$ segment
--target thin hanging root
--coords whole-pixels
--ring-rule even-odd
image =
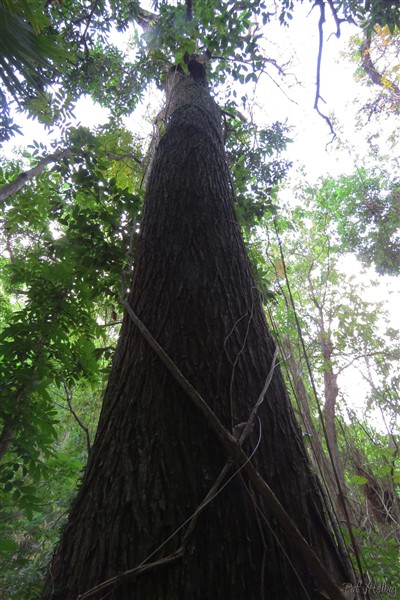
[[[334,582],[314,551],[302,535],[294,522],[285,510],[271,489],[252,464],[236,439],[222,424],[203,398],[186,378],[149,331],[133,310],[127,301],[123,299],[122,303],[131,319],[160,359],[193,401],[195,405],[202,413],[224,447],[230,459],[242,467],[243,472],[251,483],[255,492],[261,496],[298,554],[303,560],[320,585],[320,589],[324,590],[332,600],[347,600],[341,588]]]

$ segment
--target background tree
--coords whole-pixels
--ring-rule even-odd
[[[347,255],[342,240],[342,218],[338,219],[322,181],[321,186],[326,196],[320,201],[320,187],[297,189],[297,203],[282,209],[279,217],[280,237],[278,242],[268,235],[268,245],[259,240],[263,253],[261,260],[267,258],[271,269],[269,280],[275,282],[277,293],[269,308],[269,314],[285,358],[286,372],[299,413],[304,435],[308,441],[313,462],[320,473],[340,522],[350,521],[357,536],[361,536],[365,548],[379,546],[381,541],[374,531],[391,541],[388,559],[397,562],[399,513],[397,488],[398,470],[395,441],[398,430],[396,419],[398,415],[397,400],[398,332],[394,330],[383,308],[383,304],[365,300],[365,287],[355,275],[349,276],[343,272],[343,257]],[[387,433],[381,436],[368,426],[359,427],[359,419],[365,424],[367,412],[378,407],[372,398],[387,399],[378,409]],[[350,408],[361,401],[351,397],[357,385],[354,381],[355,368],[367,384],[364,390],[364,408]],[[376,512],[376,520],[371,509],[366,512],[372,516],[366,527],[364,500],[359,492],[364,493]],[[365,445],[370,446],[372,440],[379,448],[379,460],[376,451],[369,453],[364,450]],[[349,369],[353,371],[353,385],[346,388],[346,375]],[[379,381],[383,387],[381,397],[375,383]],[[371,560],[368,566],[376,575],[375,566]],[[383,567],[379,577],[385,577]]]
[[[399,70],[399,33],[397,27],[387,25],[383,27],[377,25],[374,30],[364,33],[364,37],[356,37],[353,41],[354,46],[353,59],[361,65],[357,70],[356,75],[363,84],[371,88],[372,99],[365,104],[363,109],[370,119],[374,114],[377,118],[380,113],[387,114],[398,114],[400,106]]]
[[[396,164],[392,162],[392,168],[390,173],[386,165],[390,161],[381,160],[370,168],[360,166],[354,174],[341,176],[337,178],[326,178],[307,193],[315,197],[315,210],[322,214],[328,211],[337,223],[336,232],[341,252],[354,252],[365,266],[373,266],[379,274],[398,275],[400,263],[400,217],[399,198],[400,190]]]

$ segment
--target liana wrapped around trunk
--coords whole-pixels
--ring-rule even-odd
[[[197,70],[195,77],[171,71],[166,86],[166,128],[151,165],[132,287],[91,456],[50,568],[44,599],[113,598],[118,600],[288,600],[343,598],[339,586],[349,580],[326,521],[316,484],[278,366],[273,365],[275,352],[233,207],[233,193],[222,140],[220,112]],[[324,589],[309,561],[292,541],[255,477],[269,489],[319,560],[335,591]],[[247,422],[269,376],[272,373],[252,431],[239,449],[237,425]],[[226,444],[181,382],[186,379],[226,431]],[[184,379],[180,380],[143,333],[146,329]],[[251,469],[246,469],[231,449],[238,444],[238,452],[251,456]]]

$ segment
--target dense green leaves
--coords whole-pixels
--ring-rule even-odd
[[[47,457],[40,474],[35,477],[29,476],[23,463],[11,454],[9,460],[3,464],[0,497],[1,524],[0,567],[0,594],[4,597],[23,600],[39,598],[42,590],[42,579],[46,564],[50,558],[57,538],[59,527],[69,506],[70,499],[75,490],[82,469],[86,461],[86,448],[85,437],[82,432],[76,425],[76,421],[68,408],[65,395],[56,393],[54,389],[53,396],[56,401],[57,415],[56,429],[59,441]],[[76,386],[72,401],[75,409],[93,436],[96,425],[99,407],[98,391],[91,390],[90,386]]]
[[[1,284],[2,300],[0,343],[0,412],[2,451],[0,509],[2,513],[4,545],[0,550],[8,567],[0,584],[8,595],[14,592],[16,598],[35,597],[40,587],[41,570],[50,554],[55,532],[50,532],[67,508],[68,498],[74,488],[85,459],[89,433],[81,427],[89,427],[93,436],[100,404],[101,391],[113,353],[120,314],[119,300],[129,282],[142,195],[138,187],[142,175],[138,167],[140,151],[122,161],[116,160],[121,153],[120,144],[133,146],[131,137],[125,132],[102,130],[96,137],[84,128],[72,132],[69,141],[74,156],[43,172],[15,196],[7,199],[3,206],[1,245],[4,253]],[[7,177],[11,179],[22,163],[39,161],[46,148],[35,143],[29,154],[8,169]]]
[[[342,176],[337,179],[327,178],[313,189],[306,190],[304,195],[312,197],[315,203],[316,209],[321,216],[328,214],[334,219],[335,227],[333,234],[333,243],[339,244],[342,252],[355,252],[360,260],[367,266],[374,266],[379,274],[398,274],[400,269],[400,181],[395,174],[389,172],[381,165],[370,170],[360,167],[354,175]]]
[[[235,189],[236,212],[241,225],[248,230],[255,226],[265,214],[273,211],[273,202],[279,184],[284,178],[290,166],[289,162],[280,157],[289,141],[287,128],[279,123],[275,123],[269,128],[259,130],[253,125],[246,123],[237,118],[235,120],[227,119],[226,128],[229,134],[227,138],[227,153]]]
[[[88,93],[96,100],[113,109],[116,114],[131,112],[140,93],[135,78],[132,74],[134,65],[108,39],[113,27],[124,29],[127,23],[126,18],[121,20],[120,15],[138,12],[138,2],[131,2],[127,10],[125,1],[108,4],[97,2],[91,6],[79,1],[33,3],[27,1],[18,3],[18,7],[2,1],[0,8],[2,12],[0,42],[3,90],[0,97],[2,107],[0,126],[0,143],[19,130],[10,114],[10,107],[15,100],[20,108],[49,126],[72,116],[72,107],[83,94]]]
[[[45,89],[46,85],[50,84],[59,73],[61,64],[73,59],[62,40],[50,26],[50,22],[39,8],[27,0],[18,4],[7,2],[3,0],[0,4],[0,76],[2,87],[0,91],[0,143],[8,139],[13,133],[18,132],[18,128],[10,117],[9,98],[14,98],[21,108],[33,107],[35,102],[38,105],[46,105],[47,99]]]
[[[105,129],[96,137],[84,128],[72,132],[70,140],[73,156],[41,174],[20,192],[16,198],[10,196],[3,207],[3,247],[11,259],[3,271],[2,283],[5,320],[0,335],[0,355],[2,451],[21,467],[15,470],[4,465],[3,477],[8,484],[5,491],[15,504],[29,516],[33,510],[39,510],[35,497],[23,482],[28,477],[36,484],[46,473],[52,445],[57,438],[59,414],[55,406],[55,395],[88,382],[97,389],[103,380],[103,372],[112,353],[115,337],[109,338],[113,322],[124,287],[128,285],[134,251],[137,221],[141,205],[141,193],[129,191],[135,181],[137,186],[141,175],[136,161],[129,158],[116,174],[114,162],[105,152],[118,157],[119,141],[115,129],[111,138]],[[43,149],[36,143],[34,151]],[[122,139],[126,142],[126,134],[122,131]],[[30,156],[30,162],[40,159]]]

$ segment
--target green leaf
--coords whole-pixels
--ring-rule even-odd
[[[356,476],[351,477],[350,481],[356,485],[361,486],[366,484],[367,482],[368,484],[368,480],[366,477],[360,476],[354,475]]]
[[[7,555],[18,550],[19,544],[12,539],[7,537],[0,537],[0,554]]]

